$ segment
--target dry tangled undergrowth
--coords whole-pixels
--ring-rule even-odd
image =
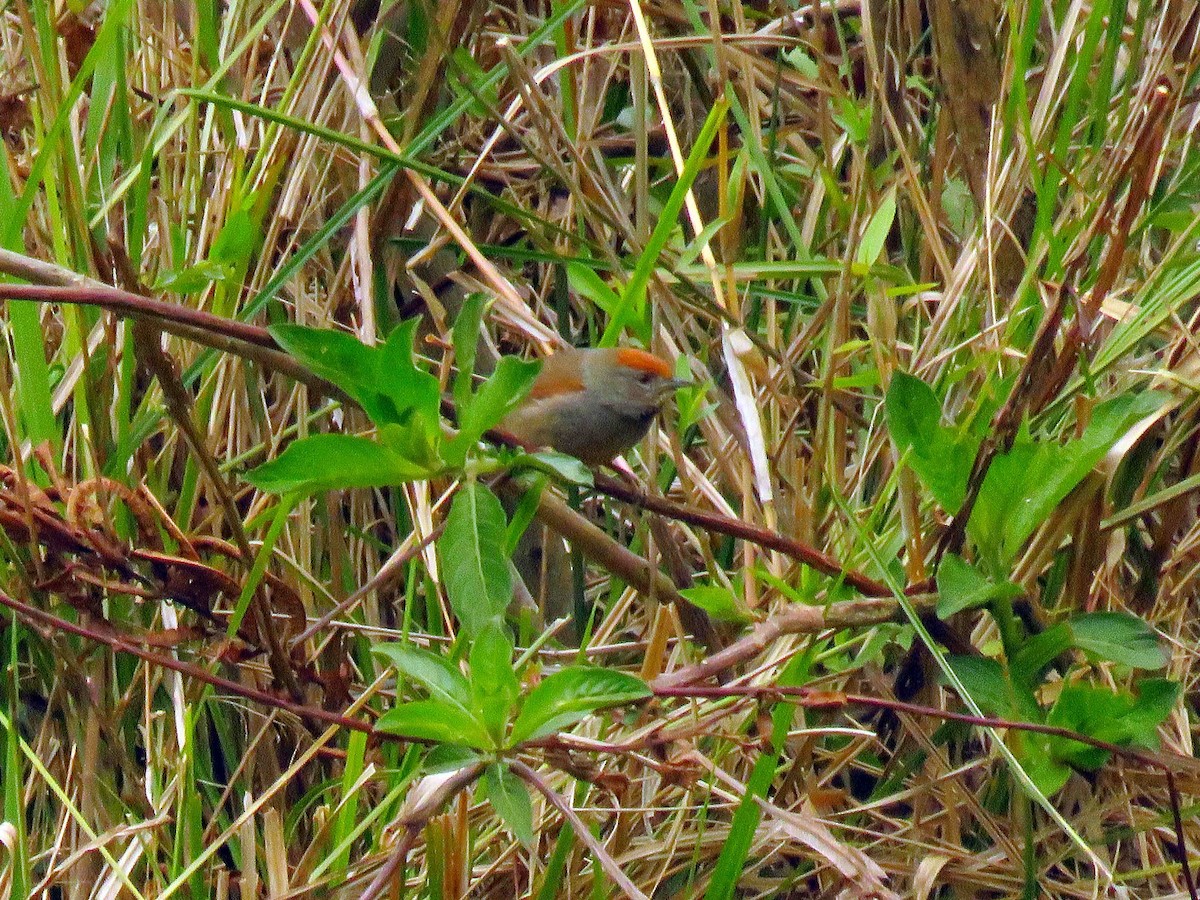
[[[50,4],[13,0],[0,6],[0,117],[5,151],[0,210],[4,271],[85,300],[91,280],[213,315],[189,320],[52,303],[7,305],[0,532],[4,576],[3,889],[9,897],[362,896],[405,889],[416,896],[1187,896],[1196,784],[1190,723],[1197,585],[1195,298],[1199,289],[1198,12],[1191,2],[848,0],[781,3],[395,3],[303,2]],[[329,492],[285,506],[239,477],[306,432],[365,430],[369,422],[283,358],[261,331],[228,331],[221,320],[339,325],[372,344],[404,317],[422,317],[421,351],[449,387],[453,314],[473,291],[491,301],[485,329],[497,349],[537,357],[561,342],[596,343],[613,319],[704,384],[628,461],[666,500],[662,516],[592,493],[582,508],[679,584],[732,585],[762,624],[724,634],[740,654],[718,685],[671,607],[615,564],[588,566],[583,589],[600,610],[586,658],[657,681],[661,696],[629,713],[596,716],[519,754],[533,792],[532,841],[520,843],[481,794],[421,778],[423,748],[367,733],[397,687],[369,646],[403,638],[444,651],[454,631],[433,546],[455,480]],[[1029,800],[1002,749],[1020,738],[946,722],[934,710],[962,711],[960,698],[940,682],[889,585],[910,589],[919,612],[931,612],[934,566],[960,527],[899,457],[881,402],[897,370],[935,387],[946,421],[990,423],[994,453],[1026,422],[1054,442],[1077,436],[1100,400],[1158,389],[1159,410],[1129,430],[1023,545],[1010,570],[1032,629],[1080,611],[1129,611],[1158,631],[1182,694],[1159,729],[1159,756],[1114,757],[1096,773],[1072,775],[1045,807]],[[668,211],[679,218],[654,256],[644,309],[621,309],[621,291]],[[989,616],[966,611],[938,638],[995,658],[1000,639]],[[1074,655],[1058,671],[1122,689],[1132,673]],[[670,196],[707,121],[716,131],[680,211]],[[767,690],[790,663],[811,691],[798,706]],[[551,639],[540,648],[543,673],[577,656]],[[1039,697],[1049,704],[1063,684],[1050,677]],[[226,635],[233,608],[250,614]]]

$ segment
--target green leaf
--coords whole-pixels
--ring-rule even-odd
[[[386,421],[404,424],[408,422],[411,410],[417,412],[426,428],[440,422],[441,384],[435,376],[419,367],[414,360],[413,349],[416,329],[420,321],[414,318],[403,323],[393,330],[384,344],[376,349],[374,382],[385,403],[390,405],[391,418]]]
[[[1073,684],[1064,687],[1048,717],[1049,723],[1101,740],[1122,746],[1134,745],[1149,749],[1157,749],[1159,742],[1157,730],[1170,714],[1177,700],[1181,689],[1179,685],[1164,679],[1149,679],[1139,684],[1137,696],[1125,691],[1117,692],[1091,685]],[[1109,752],[1071,739],[1052,737],[1049,746],[1050,751],[1056,758],[1084,771],[1095,771],[1107,761]]]
[[[209,254],[209,259],[214,262],[225,264],[231,267],[240,267],[246,264],[261,242],[260,230],[256,225],[246,208],[239,208],[229,215],[213,242]]]
[[[1060,623],[1028,639],[1012,657],[1010,667],[1015,680],[1032,690],[1040,683],[1045,669],[1053,660],[1072,646],[1071,632],[1067,623]]]
[[[406,424],[387,423],[379,426],[377,430],[380,443],[395,454],[432,475],[442,471],[447,465],[442,453],[441,419],[418,410],[408,410]]]
[[[479,751],[461,746],[449,744],[439,744],[430,748],[421,762],[421,770],[423,774],[438,774],[457,771],[482,760],[482,755]]]
[[[459,432],[449,444],[445,452],[447,463],[452,466],[461,465],[470,449],[474,447],[485,432],[499,423],[506,415],[520,404],[532,386],[541,366],[537,361],[524,361],[512,356],[505,356],[500,359],[494,372],[459,411]]]
[[[693,605],[703,610],[714,618],[724,621],[739,623],[754,621],[754,615],[731,591],[723,587],[712,585],[703,585],[680,590],[680,595]]]
[[[552,475],[563,482],[584,487],[593,487],[594,479],[592,470],[575,457],[552,450],[543,450],[532,454],[520,454],[514,461],[514,466],[522,466]]]
[[[1047,736],[1016,732],[1011,737],[1011,749],[1039,792],[1048,797],[1057,793],[1068,781],[1072,772],[1071,767],[1058,759],[1050,750],[1051,739]]]
[[[954,673],[983,713],[990,716],[1011,718],[1014,714],[1015,708],[1009,684],[1001,664],[994,660],[982,657],[966,656],[948,656],[947,661]]]
[[[311,371],[341,388],[353,396],[358,387],[370,385],[375,373],[374,350],[343,330],[321,329],[287,323],[269,326],[269,331],[273,339],[289,354]]]
[[[455,495],[447,519],[445,531],[437,543],[447,592],[451,607],[469,636],[478,636],[489,623],[501,621],[512,596],[512,581],[505,548],[506,518],[499,500],[483,485],[470,481]]]
[[[1158,408],[1162,401],[1161,395],[1149,392],[1121,396],[1096,406],[1082,438],[1065,444],[1034,441],[1026,437],[1017,441],[1009,452],[995,456],[984,478],[968,529],[974,539],[1004,565],[1016,557],[1029,537],[1095,466],[1114,443],[1135,423]]]
[[[602,708],[631,703],[653,695],[640,679],[622,672],[599,668],[579,666],[567,668],[547,677],[523,701],[521,711],[513,727],[509,745],[513,746],[563,729]]]
[[[1121,723],[1131,744],[1149,749],[1159,749],[1158,729],[1169,717],[1182,692],[1182,685],[1166,679],[1144,679],[1136,685],[1136,701]]]
[[[399,424],[412,427],[414,423],[413,411],[421,414],[416,424],[428,431],[440,420],[440,383],[436,377],[417,366],[413,357],[413,342],[418,320],[412,319],[394,329],[384,345],[369,348],[347,332],[287,324],[271,326],[270,331],[274,339],[290,354],[319,376],[339,387],[360,405],[376,425]]]
[[[1008,581],[994,582],[957,554],[946,554],[937,570],[937,585],[939,594],[937,612],[938,618],[944,620],[960,611],[982,607],[996,599],[1004,597],[1012,598],[1021,595],[1020,587]]]
[[[1127,695],[1123,696],[1106,689],[1084,684],[1064,685],[1047,718],[1048,724],[1068,729],[1090,737],[1109,740],[1098,733],[1106,723],[1118,722],[1132,707],[1134,701]],[[1047,747],[1053,758],[1082,771],[1095,771],[1106,763],[1110,755],[1106,750],[1066,738],[1050,736]],[[1110,730],[1111,737],[1117,736]]]
[[[432,473],[428,469],[412,463],[381,444],[360,436],[333,434],[318,434],[294,441],[276,458],[246,473],[244,479],[262,490],[277,494],[295,491],[306,493],[347,488],[386,487],[429,477]]]
[[[412,739],[431,741],[487,750],[495,749],[495,745],[482,722],[453,704],[435,700],[425,700],[399,704],[383,714],[376,723],[377,729]]]
[[[452,332],[455,365],[457,370],[453,390],[456,409],[461,410],[466,407],[472,394],[473,376],[480,332],[485,308],[485,295],[478,293],[468,295],[455,321]]]
[[[223,282],[232,278],[234,274],[233,267],[226,263],[204,260],[196,264],[176,270],[168,270],[160,273],[152,288],[153,293],[168,292],[180,295],[194,294],[202,291],[215,282]]]
[[[501,764],[497,763],[488,767],[484,775],[483,784],[486,797],[500,818],[519,841],[529,849],[533,846],[533,833],[532,804],[527,787],[521,780]]]
[[[519,693],[519,684],[513,666],[513,644],[502,626],[494,622],[487,625],[473,640],[470,655],[470,683],[472,702],[477,716],[482,719],[498,744],[502,744],[505,730]]]
[[[344,331],[328,329],[318,329],[292,324],[277,324],[269,328],[271,336],[287,352],[315,374],[338,387],[357,402],[376,424],[395,420],[390,405],[384,403],[376,388],[377,364],[377,350],[365,345],[352,335]]]
[[[579,262],[567,263],[566,270],[570,287],[579,295],[593,302],[609,317],[613,316],[620,305],[620,296],[590,267]]]
[[[1077,616],[1071,619],[1069,625],[1073,645],[1091,657],[1115,662],[1132,668],[1152,670],[1163,668],[1169,660],[1155,633],[1145,621],[1129,614],[1116,612],[1099,612]]]
[[[865,273],[868,268],[876,263],[883,251],[886,240],[895,220],[896,210],[896,187],[891,187],[885,194],[879,206],[872,215],[864,231],[856,253],[855,268]]]
[[[972,435],[962,434],[941,425],[941,406],[931,388],[920,380],[898,370],[893,374],[885,401],[885,412],[890,434],[898,449],[941,506],[951,513],[956,513],[964,501],[967,481],[979,446],[979,440]]]
[[[444,657],[403,643],[390,642],[372,646],[371,652],[383,658],[397,669],[398,673],[419,683],[437,700],[460,707],[465,713],[470,710],[471,686],[457,667]]]

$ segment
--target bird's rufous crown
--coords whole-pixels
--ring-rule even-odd
[[[620,348],[617,352],[617,360],[620,365],[641,371],[649,372],[669,380],[673,373],[668,363],[657,356],[642,350],[633,348]]]

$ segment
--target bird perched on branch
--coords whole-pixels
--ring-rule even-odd
[[[639,442],[672,393],[689,382],[674,378],[670,363],[641,349],[621,348],[564,349],[553,354],[545,362],[526,400],[503,420],[499,427],[531,448],[547,446],[576,457],[592,466],[607,463]]]

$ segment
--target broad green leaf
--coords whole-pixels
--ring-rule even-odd
[[[1059,623],[1029,638],[1012,657],[1011,668],[1014,678],[1019,683],[1031,689],[1035,688],[1041,682],[1044,670],[1053,660],[1072,646],[1071,632],[1067,623]]]
[[[651,692],[640,679],[622,672],[606,669],[580,666],[568,668],[547,677],[524,699],[520,714],[514,724],[510,739],[510,747],[561,730],[602,708],[631,703],[651,696]]]
[[[470,748],[449,744],[439,744],[430,748],[421,761],[421,771],[425,774],[437,774],[457,771],[481,760],[481,753]]]
[[[505,730],[519,693],[519,684],[513,666],[513,644],[502,625],[492,622],[474,637],[470,653],[470,686],[473,707],[476,715],[483,720],[498,744],[502,744]]]
[[[412,319],[395,328],[384,344],[377,347],[368,347],[346,332],[332,329],[317,329],[288,324],[272,326],[270,330],[273,337],[285,350],[316,374],[341,388],[360,405],[376,425],[398,424],[412,425],[413,411],[420,412],[425,429],[440,420],[440,384],[437,378],[416,365],[412,349],[417,320]]]
[[[445,452],[447,463],[452,466],[461,465],[470,449],[474,447],[486,431],[497,425],[505,415],[518,406],[530,389],[540,369],[540,362],[526,362],[510,355],[500,359],[493,373],[459,411],[459,432],[449,444]]]
[[[937,584],[939,595],[937,609],[937,616],[943,620],[963,610],[981,607],[1000,597],[1015,597],[1020,595],[1021,588],[1009,581],[993,582],[957,554],[947,554],[942,560],[937,573]]]
[[[1114,692],[1106,688],[1084,684],[1064,685],[1048,717],[1048,723],[1120,746],[1132,745],[1155,750],[1159,745],[1158,728],[1170,714],[1179,696],[1180,686],[1164,679],[1150,679],[1139,684],[1137,695],[1124,691]],[[1051,753],[1058,759],[1082,771],[1096,771],[1109,759],[1108,751],[1070,739],[1051,737],[1048,746]]]
[[[377,430],[380,443],[395,454],[432,475],[444,469],[447,465],[442,453],[443,445],[440,417],[413,408],[405,413],[405,424],[389,423],[380,425]]]
[[[482,749],[495,749],[495,745],[483,723],[456,705],[436,700],[424,700],[399,704],[383,714],[376,722],[376,729],[413,739],[424,740]]]
[[[460,671],[444,657],[406,644],[391,642],[372,646],[371,652],[383,658],[401,674],[419,683],[437,700],[460,707],[464,712],[468,711],[471,697],[471,686]]]
[[[1170,679],[1144,679],[1136,684],[1136,699],[1134,705],[1124,717],[1121,724],[1126,731],[1129,742],[1137,746],[1155,750],[1159,747],[1158,729],[1169,717],[1182,692],[1182,686]]]
[[[680,590],[680,595],[693,605],[703,610],[714,618],[724,621],[739,623],[754,621],[754,614],[732,592],[723,587],[712,585],[703,585]]]
[[[413,464],[396,453],[374,441],[354,435],[320,434],[294,441],[275,459],[245,473],[246,480],[260,489],[277,494],[295,491],[306,493],[347,488],[384,487],[429,477],[430,470]]]
[[[979,439],[969,434],[960,434],[941,424],[941,406],[931,388],[920,380],[898,370],[892,376],[885,402],[886,419],[891,436],[901,454],[945,510],[956,513],[964,501],[967,481],[979,446]]]
[[[391,422],[406,423],[410,409],[419,414],[428,428],[432,422],[440,422],[441,385],[437,377],[419,367],[414,360],[413,346],[418,319],[410,319],[393,330],[384,344],[376,349],[376,369],[374,377],[376,389],[391,406]]]
[[[575,457],[552,450],[543,450],[532,454],[521,454],[514,460],[514,464],[551,474],[561,481],[585,487],[591,487],[594,483],[594,476],[592,470]]]
[[[1107,740],[1115,737],[1114,743],[1121,743],[1120,738],[1110,729],[1110,737],[1102,738],[1099,732],[1105,724],[1118,722],[1133,705],[1132,697],[1119,695],[1107,689],[1084,684],[1064,685],[1047,718],[1047,723],[1092,737]],[[1106,750],[1073,740],[1052,736],[1048,740],[1048,750],[1055,759],[1083,771],[1095,771],[1105,764],[1110,754]]]
[[[591,267],[578,262],[571,262],[566,267],[569,284],[576,293],[594,303],[607,315],[612,317],[620,305],[620,297]]]
[[[1027,732],[1013,732],[1010,738],[1011,749],[1036,788],[1045,796],[1053,796],[1066,784],[1072,773],[1071,767],[1057,758],[1049,749],[1051,739],[1045,735],[1032,734]]]
[[[383,410],[376,398],[375,378],[377,370],[375,349],[366,346],[351,334],[340,330],[312,328],[293,324],[278,324],[269,327],[270,335],[284,350],[312,372],[340,388],[357,401],[378,425]]]
[[[1016,710],[1009,684],[1001,664],[994,660],[982,657],[966,656],[948,656],[947,661],[954,673],[978,706],[988,716],[1011,718]]]
[[[484,791],[493,808],[510,830],[525,847],[531,848],[533,844],[532,806],[528,790],[525,784],[502,764],[497,763],[488,767],[483,779]]]
[[[160,273],[151,290],[156,293],[165,292],[181,295],[197,293],[205,289],[215,282],[228,281],[234,274],[231,264],[208,260],[204,260],[199,263],[176,270],[167,270]]]
[[[261,233],[247,208],[243,207],[236,210],[228,216],[213,242],[208,256],[211,261],[239,268],[245,265],[261,243]]]
[[[1077,616],[1069,621],[1073,645],[1092,657],[1119,663],[1133,668],[1153,670],[1162,668],[1168,663],[1168,658],[1155,633],[1145,621],[1129,614],[1116,612],[1100,612]]]
[[[968,527],[972,537],[1002,564],[1013,560],[1029,537],[1095,466],[1114,443],[1135,423],[1158,408],[1162,401],[1161,395],[1150,392],[1120,396],[1097,406],[1082,437],[1066,444],[1035,441],[1027,437],[1019,438],[1008,453],[998,455],[992,462],[982,484]]]
[[[512,580],[505,548],[506,518],[499,500],[483,485],[470,481],[454,497],[443,534],[437,543],[447,592],[451,606],[467,634],[473,637],[481,633],[489,623],[501,621],[512,596]]]

